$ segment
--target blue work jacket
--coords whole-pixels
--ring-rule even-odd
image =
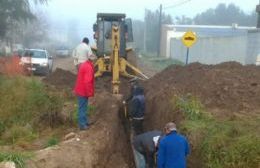
[[[189,145],[185,137],[179,134],[175,131],[172,131],[171,133],[167,135],[160,141],[158,155],[158,163],[157,161],[158,168],[186,168],[186,157],[190,152]]]

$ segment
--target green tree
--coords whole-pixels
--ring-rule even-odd
[[[230,25],[233,23],[238,23],[239,25],[248,26],[255,26],[256,24],[256,22],[257,16],[255,12],[250,13],[252,14],[247,14],[242,11],[239,7],[233,4],[225,5],[227,4],[220,4],[214,9],[209,9],[204,12],[195,16],[193,20],[195,24],[212,25]]]
[[[6,34],[8,29],[13,26],[18,22],[26,22],[32,20],[36,18],[34,14],[32,13],[31,9],[31,5],[32,1],[28,0],[0,0],[0,39],[4,38]],[[42,4],[46,4],[48,0],[35,0],[32,2],[36,4],[38,3]]]
[[[194,23],[193,22],[193,20],[191,18],[187,17],[184,15],[183,14],[180,18],[179,16],[175,17],[175,19],[174,23],[177,24],[186,24],[186,25]]]
[[[26,47],[30,48],[33,47],[39,47],[41,46],[36,46],[34,45],[38,45],[41,43],[45,43],[43,42],[49,41],[48,30],[50,25],[48,23],[46,14],[45,14],[41,12],[37,12],[34,17],[38,18],[31,21],[30,20],[30,24],[20,24],[21,26],[17,27],[20,29],[19,33],[17,33],[16,41],[23,44],[25,48]],[[18,40],[21,39],[20,41]],[[33,32],[35,33],[32,33]]]

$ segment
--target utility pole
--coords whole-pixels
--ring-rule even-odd
[[[161,45],[161,34],[162,18],[162,9],[166,9],[178,6],[186,3],[192,0],[183,0],[181,1],[177,4],[162,8],[162,4],[160,4],[159,13],[159,24],[158,37],[158,41],[157,45],[158,43],[157,50],[157,57],[161,56],[160,55]]]
[[[145,13],[144,26],[144,36],[143,41],[144,39],[143,43],[144,51],[145,53],[147,49],[145,48],[147,48],[146,45],[146,35],[147,29],[146,31],[147,26],[147,22],[146,18],[147,12],[145,8]]]
[[[157,53],[157,57],[161,56],[160,55],[160,51],[161,47],[160,49],[161,45],[161,31],[162,17],[162,4],[160,4],[159,13],[159,25],[158,36],[158,40]]]
[[[260,28],[260,0],[259,1],[259,3],[256,7],[256,11],[258,14],[257,28]]]

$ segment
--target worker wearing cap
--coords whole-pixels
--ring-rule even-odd
[[[92,61],[96,59],[96,56],[92,54],[93,55],[89,55],[87,60],[80,65],[77,77],[76,84],[74,89],[74,93],[77,95],[78,99],[78,122],[80,130],[86,130],[89,124],[88,121],[87,116],[87,112],[88,100],[89,98],[94,96],[94,66]]]
[[[84,62],[89,59],[87,58],[94,54],[92,52],[92,51],[89,45],[89,40],[87,37],[83,38],[82,43],[79,44],[73,51],[72,55],[74,59],[74,63],[77,69],[78,71],[79,69],[80,64],[84,63]]]
[[[175,123],[171,122],[170,122],[166,124],[165,128],[165,132],[166,136],[160,140],[158,154],[158,158],[157,162],[158,168],[186,168],[186,158],[189,153],[190,153],[189,145],[187,139],[183,136],[177,133],[177,131]]]
[[[160,131],[155,130],[153,131],[145,132],[145,133],[138,135],[133,138],[133,145],[136,151],[137,151],[143,155],[145,159],[146,165],[147,168],[154,168],[155,164],[155,161],[154,156],[156,152],[156,148],[159,138],[162,134],[162,132]]]

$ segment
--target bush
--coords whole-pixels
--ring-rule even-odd
[[[211,123],[211,125],[208,125],[207,131],[208,131],[201,146],[201,153],[204,153],[204,157],[206,162],[207,167],[213,168],[218,167],[238,168],[253,167],[257,167],[259,163],[260,145],[259,138],[255,133],[256,130],[252,129],[254,125],[247,127],[243,128],[245,121],[228,121],[220,122]],[[252,122],[255,122],[253,118]],[[247,123],[252,121],[246,121]]]
[[[253,117],[245,119],[241,118],[235,118],[223,120],[219,120],[212,117],[209,113],[205,112],[203,106],[197,98],[190,95],[185,95],[187,96],[173,97],[174,108],[184,112],[185,120],[181,124],[180,129],[187,134],[190,140],[194,150],[201,156],[205,167],[212,168],[233,168],[258,167],[260,162],[260,146],[259,135],[256,133],[259,132],[259,117]]]
[[[7,161],[11,161],[15,163],[18,168],[25,168],[25,160],[31,157],[29,156],[31,155],[19,153],[6,153],[0,152],[0,162]]]
[[[58,117],[60,112],[62,108],[62,104],[63,100],[57,95],[46,92],[44,85],[38,80],[32,78],[28,78],[19,76],[15,77],[6,77],[2,76],[0,79],[0,134],[7,140],[12,142],[16,142],[23,137],[32,138],[33,132],[37,132],[41,125],[44,125],[44,127],[53,126],[59,121]],[[29,125],[31,127],[26,127]]]
[[[45,147],[49,147],[57,145],[59,142],[58,138],[54,137],[51,137],[48,141],[46,145],[45,146]]]
[[[140,59],[141,62],[143,62],[143,64],[148,65],[154,69],[160,71],[171,65],[175,64],[176,65],[184,65],[184,63],[178,60],[170,58],[162,57],[157,57],[156,55],[148,53],[142,53],[142,57]]]
[[[34,133],[31,127],[27,126],[23,126],[13,125],[11,128],[4,132],[4,134],[2,136],[2,140],[11,144],[15,144],[18,141],[30,142],[36,138],[38,137],[36,133]]]
[[[190,120],[194,120],[202,118],[204,114],[203,113],[203,106],[196,98],[191,95],[185,95],[187,96],[179,97],[178,97],[174,99],[176,108],[177,108],[185,113],[185,116]]]

